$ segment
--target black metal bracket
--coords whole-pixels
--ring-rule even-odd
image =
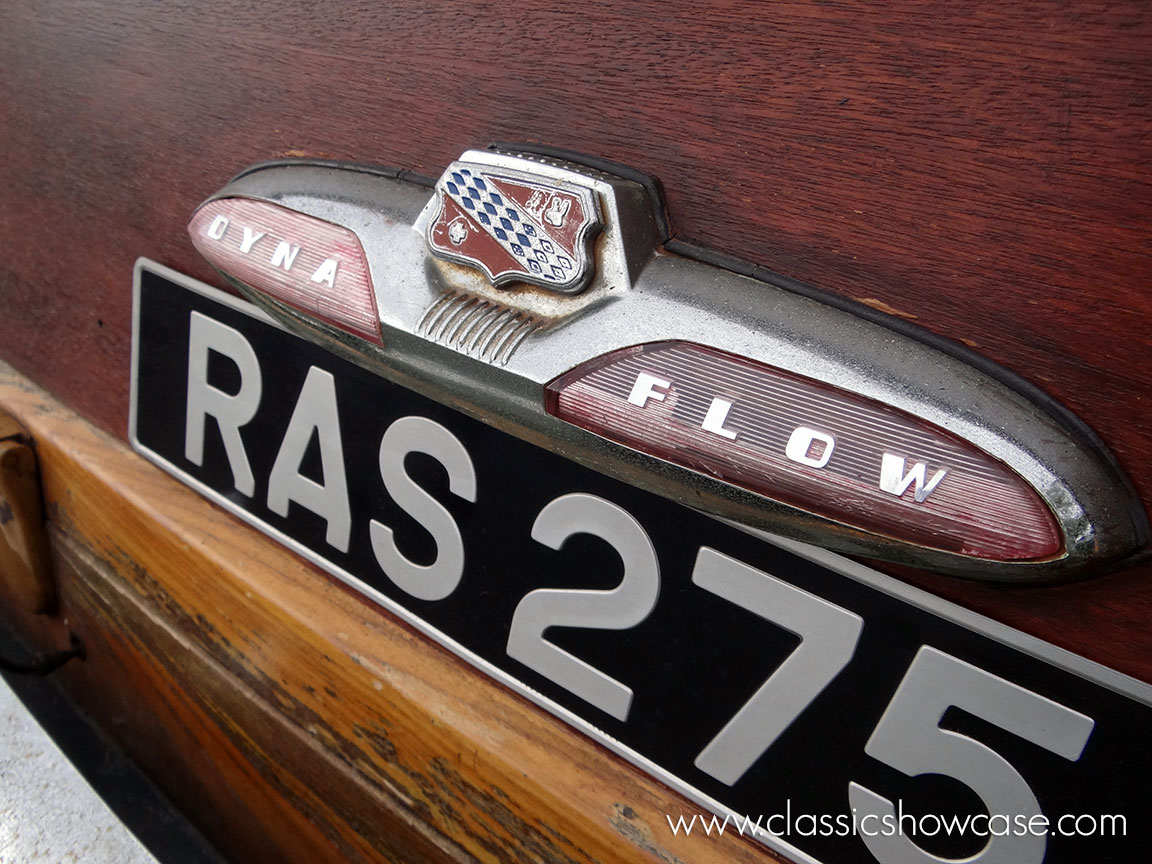
[[[86,653],[82,642],[74,632],[69,634],[69,648],[45,654],[35,653],[28,663],[17,663],[0,655],[0,671],[7,674],[47,676],[74,658],[85,659]]]

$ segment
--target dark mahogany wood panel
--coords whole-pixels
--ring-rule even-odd
[[[1036,382],[1090,421],[1152,501],[1152,389],[1147,371],[1152,351],[1152,6],[1145,2],[710,2],[599,4],[444,2],[147,3],[140,0],[3,4],[0,22],[0,355],[97,422],[123,436],[126,425],[131,264],[141,254],[214,282],[183,230],[193,207],[235,171],[254,161],[280,156],[328,156],[397,166],[432,175],[467,147],[498,140],[531,140],[624,162],[659,177],[666,188],[674,234],[902,316],[974,347]],[[926,578],[923,584],[1077,649],[1101,652],[1091,628],[1114,627],[1127,666],[1148,677],[1152,643],[1141,624],[1151,603],[1146,568],[1073,588],[1006,592]]]

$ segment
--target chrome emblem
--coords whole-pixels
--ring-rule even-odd
[[[499,287],[522,281],[565,293],[576,293],[587,287],[595,268],[590,243],[603,224],[595,194],[590,188],[575,183],[506,167],[497,168],[477,162],[459,161],[452,163],[436,184],[437,215],[427,224],[428,246],[436,257],[481,270],[493,285]]]
[[[842,551],[975,578],[1024,582],[1093,575],[1138,553],[1148,543],[1149,523],[1127,479],[1089,430],[1037,390],[964,350],[941,345],[895,321],[863,318],[776,281],[719,267],[705,252],[669,239],[658,186],[629,168],[558,154],[499,148],[466,151],[430,189],[385,171],[313,162],[264,164],[242,174],[201,206],[190,227],[193,242],[239,291],[296,333],[449,406],[597,470],[745,526]]]

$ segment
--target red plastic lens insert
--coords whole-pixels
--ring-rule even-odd
[[[881,403],[745,358],[689,343],[663,342],[626,349],[594,360],[554,381],[546,390],[549,413],[617,442],[851,526],[936,549],[991,560],[1049,559],[1064,548],[1053,515],[1035,491],[1005,464],[947,432]]]
[[[189,226],[190,237],[200,253],[221,271],[303,312],[377,343],[381,341],[380,328],[369,270],[360,241],[355,234],[343,227],[267,202],[243,198],[224,198],[204,204],[195,214]]]

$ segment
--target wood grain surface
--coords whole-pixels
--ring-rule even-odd
[[[637,2],[613,5],[469,2],[152,4],[137,0],[49,2],[0,6],[0,355],[102,427],[122,437],[126,430],[131,262],[141,254],[219,285],[187,240],[184,227],[195,205],[248,163],[281,156],[324,156],[393,165],[432,176],[465,148],[503,139],[540,142],[630,164],[663,181],[674,234],[903,317],[973,347],[1032,380],[1086,419],[1116,453],[1147,501],[1152,501],[1152,385],[1147,371],[1152,352],[1152,6],[1145,2],[810,2]],[[920,574],[903,574],[922,586],[1127,672],[1152,681],[1152,568],[1146,566],[1080,585],[1036,591],[993,589]]]
[[[390,861],[583,862],[634,861],[771,862],[761,845],[735,837],[672,836],[664,815],[699,812],[695,806],[522,698],[517,697],[286,550],[281,550],[139,457],[0,363],[0,406],[21,419],[36,440],[52,534],[61,611],[52,617],[18,613],[6,601],[7,583],[0,577],[0,603],[6,621],[36,648],[59,647],[72,630],[84,641],[87,658],[56,673],[65,687],[232,860],[258,862]]]

